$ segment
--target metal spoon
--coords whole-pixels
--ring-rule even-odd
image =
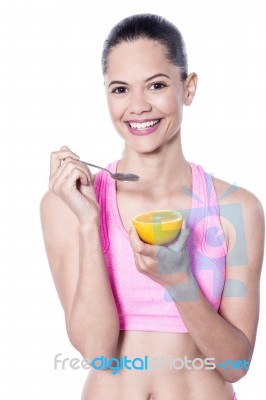
[[[140,177],[134,174],[128,173],[113,173],[107,169],[84,161],[79,161],[89,166],[91,166],[105,171],[109,173],[112,178],[117,180],[124,181],[137,181],[141,178]]]

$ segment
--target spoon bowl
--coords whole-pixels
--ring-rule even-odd
[[[139,176],[131,173],[113,173],[107,169],[84,161],[79,161],[82,162],[84,164],[100,169],[109,173],[112,178],[121,181],[137,181],[141,178]]]

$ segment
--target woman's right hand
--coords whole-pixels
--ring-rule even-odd
[[[61,198],[67,204],[77,217],[81,225],[86,224],[90,221],[97,219],[99,216],[99,208],[95,193],[93,186],[93,180],[91,172],[86,165],[79,161],[79,157],[75,154],[66,146],[62,146],[59,151],[51,153],[49,189],[51,191]]]

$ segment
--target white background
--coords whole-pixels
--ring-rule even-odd
[[[62,353],[63,357],[79,357],[78,353],[69,344],[65,330],[63,314],[51,277],[44,249],[39,219],[39,202],[47,188],[50,152],[66,143],[84,159],[102,165],[120,157],[122,144],[113,129],[108,117],[100,66],[102,43],[112,26],[123,17],[140,12],[149,12],[161,14],[176,24],[184,35],[189,57],[189,70],[198,72],[199,78],[198,91],[193,105],[185,110],[182,136],[186,159],[200,164],[208,171],[225,180],[247,188],[258,196],[265,206],[266,197],[264,173],[265,169],[265,151],[266,26],[262,9],[263,1],[174,1],[136,0],[132,2],[91,2],[84,0],[8,0],[0,2],[0,102],[1,158],[1,223],[0,336],[0,376],[1,380],[0,397],[4,399],[78,399],[86,374],[85,370],[54,370],[53,361],[55,354]],[[234,385],[239,400],[259,399],[265,379],[266,338],[265,295],[265,273],[263,273],[261,314],[255,351],[251,368],[245,378]]]

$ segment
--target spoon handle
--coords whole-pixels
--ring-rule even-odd
[[[94,164],[79,160],[81,161],[79,162],[81,162],[89,166],[90,166],[103,170],[110,172],[107,170],[108,169],[95,165]]]

